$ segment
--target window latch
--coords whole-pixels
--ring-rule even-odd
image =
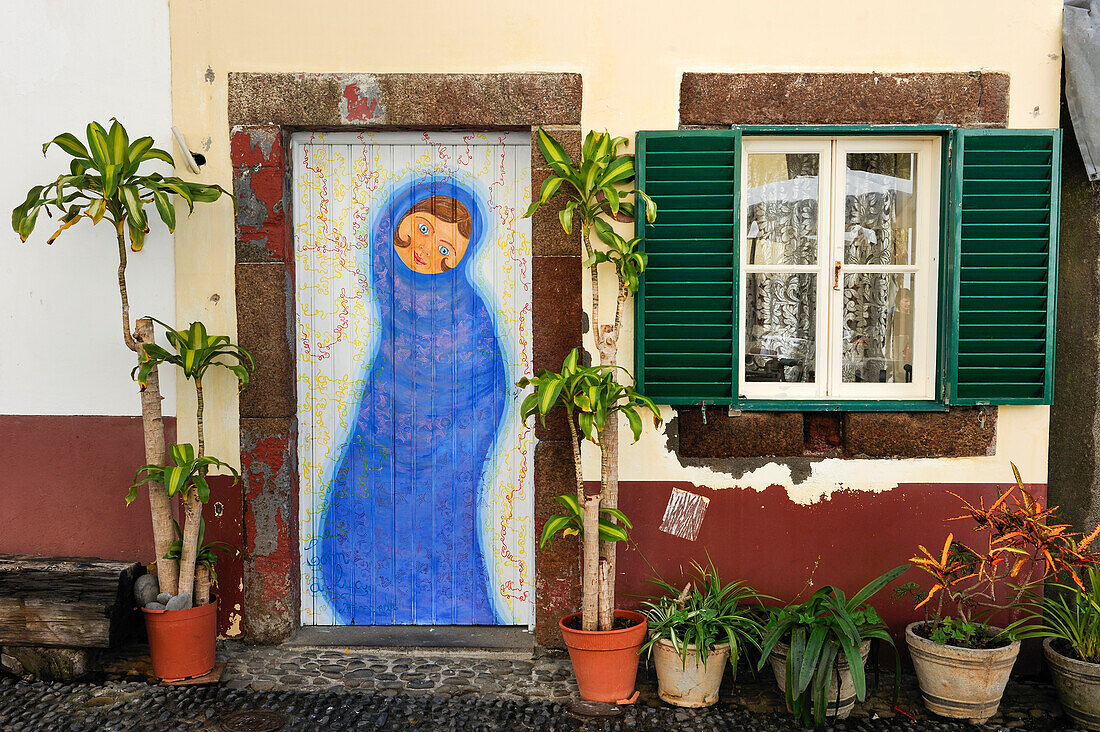
[[[842,262],[838,259],[834,264],[834,279],[833,288],[836,292],[840,290],[840,275],[842,266]]]

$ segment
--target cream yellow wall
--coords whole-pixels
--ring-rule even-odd
[[[496,72],[569,71],[584,74],[584,128],[607,129],[630,138],[636,130],[676,128],[678,121],[679,84],[682,71],[999,71],[1011,74],[1010,127],[1056,127],[1059,119],[1061,0],[925,0],[921,2],[702,0],[676,4],[655,0],[607,6],[579,0],[559,0],[553,3],[482,2],[350,2],[338,0],[170,0],[174,122],[208,159],[202,179],[231,186],[226,75],[232,71],[373,72]],[[795,486],[788,469],[773,464],[735,480],[704,469],[685,469],[665,447],[665,435],[649,431],[638,446],[625,448],[621,478],[632,480],[688,480],[715,488],[785,486],[794,500],[811,503],[839,488],[886,491],[900,482],[993,482],[1009,477],[1007,460],[1015,460],[1028,481],[1045,482],[1048,409],[1044,407],[1001,408],[995,458],[889,461],[821,461],[808,478]],[[194,214],[176,234],[177,318],[182,323],[201,317],[217,332],[235,333],[232,210],[226,201]],[[209,386],[207,439],[212,453],[233,461],[238,453],[237,404],[231,379],[225,378]],[[189,389],[180,385],[179,414],[187,414],[194,402]],[[631,332],[623,334],[622,362],[632,363]],[[596,461],[587,460],[586,475],[598,476]],[[190,426],[180,419],[181,436],[188,439]]]

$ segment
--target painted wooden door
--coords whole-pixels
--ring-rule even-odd
[[[531,371],[530,220],[521,217],[530,199],[530,136],[526,133],[364,133],[298,134],[294,139],[295,306],[299,443],[302,625],[459,624],[533,624],[533,431],[519,422],[517,380]]]

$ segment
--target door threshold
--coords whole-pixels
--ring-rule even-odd
[[[482,650],[501,650],[534,652],[535,636],[522,626],[438,626],[405,625],[401,626],[304,626],[299,628],[292,639],[284,643],[284,647],[305,647],[348,646],[393,649],[422,648]]]

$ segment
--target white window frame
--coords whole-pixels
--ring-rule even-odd
[[[877,136],[744,136],[740,164],[739,296],[736,302],[739,346],[738,393],[743,399],[816,400],[842,401],[861,400],[935,400],[936,384],[941,188],[941,141],[939,137]],[[916,263],[909,265],[847,265],[843,263],[846,156],[850,152],[889,152],[917,154],[915,181],[918,204],[916,226]],[[758,153],[815,153],[819,154],[818,244],[816,265],[749,265],[746,243],[748,155]],[[911,383],[842,382],[843,286],[845,274],[855,272],[915,273],[913,377]],[[817,276],[815,383],[745,381],[746,327],[747,314],[744,299],[748,274],[773,272],[788,273],[811,272]],[[839,262],[839,290],[833,288],[835,263]]]

